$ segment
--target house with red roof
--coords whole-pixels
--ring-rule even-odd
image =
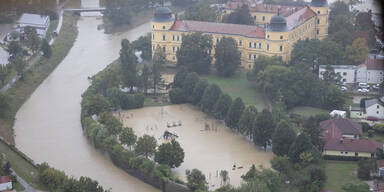
[[[2,191],[11,190],[12,188],[12,181],[10,177],[8,176],[0,176],[0,191]]]

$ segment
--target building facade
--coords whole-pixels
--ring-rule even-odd
[[[24,28],[28,26],[36,29],[37,34],[42,38],[45,38],[46,33],[49,27],[50,21],[50,20],[49,16],[40,15],[34,14],[30,14],[24,13],[17,22],[17,29],[18,29],[20,33],[24,33]]]
[[[335,73],[339,74],[341,78],[341,81],[347,83],[355,83],[356,81],[356,71],[357,67],[352,65],[332,65],[331,67],[333,68]],[[326,70],[327,65],[320,65],[319,68],[319,78],[322,79],[323,79],[323,75]]]
[[[249,69],[253,67],[253,64],[259,55],[276,56],[281,56],[284,61],[288,61],[295,42],[299,40],[310,39],[316,38],[321,39],[327,35],[328,27],[328,5],[326,0],[314,0],[308,5],[302,6],[280,14],[276,8],[268,13],[260,11],[251,13],[255,14],[256,24],[258,24],[258,18],[264,19],[264,25],[243,25],[185,20],[177,20],[177,18],[168,8],[164,7],[157,8],[152,23],[152,48],[154,51],[158,45],[166,55],[167,60],[171,62],[177,62],[176,54],[182,44],[182,36],[196,32],[212,35],[213,48],[222,37],[233,37],[237,43],[238,49],[241,55],[241,62],[243,67]],[[211,53],[214,57],[214,47]]]

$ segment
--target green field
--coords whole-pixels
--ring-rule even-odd
[[[266,102],[263,97],[262,93],[256,90],[252,82],[250,82],[246,79],[246,75],[245,73],[241,73],[231,77],[220,77],[215,74],[212,74],[207,76],[203,76],[202,78],[207,79],[209,83],[213,83],[218,85],[222,90],[224,92],[228,94],[234,99],[238,97],[240,97],[246,105],[255,105],[259,111],[260,111],[265,108],[266,108]]]
[[[300,107],[296,107],[290,110],[290,113],[299,115],[304,117],[308,117],[313,116],[320,114],[326,114],[330,113],[326,110],[318,108],[311,107],[305,106],[298,106]]]
[[[326,169],[327,181],[325,186],[324,189],[329,190],[333,192],[345,192],[341,188],[343,184],[350,183],[355,183],[362,182],[356,176],[357,167],[357,163],[355,162],[330,161],[326,161]]]

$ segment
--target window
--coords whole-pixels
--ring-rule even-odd
[[[164,54],[166,51],[166,47],[164,45],[163,50]]]
[[[242,40],[239,40],[239,46],[242,46]]]
[[[343,154],[342,150],[340,153]]]
[[[284,51],[283,50],[283,46],[281,44],[280,46],[280,52]]]
[[[219,41],[219,38],[216,38],[216,43],[220,42]]]
[[[179,35],[177,35],[177,41],[179,41]]]
[[[355,152],[355,156],[358,156],[358,152]]]
[[[165,30],[165,26],[163,26],[162,29]]]
[[[154,34],[152,34],[152,38],[154,41],[155,37]]]
[[[262,44],[260,42],[259,44],[259,49],[263,48],[262,47]]]
[[[267,44],[267,51],[269,51],[269,44]]]
[[[255,42],[254,44],[254,48],[258,47],[257,46]]]
[[[252,42],[249,42],[249,48],[252,48]]]
[[[173,56],[172,59],[175,60],[175,56]]]
[[[342,79],[343,82],[346,82],[346,79]]]
[[[173,41],[175,41],[175,35],[172,36]]]
[[[153,30],[155,28],[153,24],[152,28],[153,26]]]
[[[262,16],[262,20],[265,21],[265,16]]]
[[[379,111],[378,111],[375,113],[379,114]]]
[[[280,39],[283,39],[283,36],[281,34]]]
[[[257,56],[255,53],[253,56],[254,60],[256,60]]]
[[[346,76],[348,74],[345,72],[343,72],[343,76]]]
[[[256,20],[256,18],[258,17],[254,16],[254,20]]]
[[[348,152],[345,152],[345,154],[348,154]]]
[[[242,56],[242,52],[240,52],[240,59]]]
[[[316,32],[317,34],[318,36],[319,34],[319,30],[318,28]]]
[[[174,54],[176,50],[176,49],[177,48],[173,46],[172,48],[173,52]]]
[[[251,65],[249,63],[248,68],[251,69]]]
[[[167,40],[166,39],[166,36],[164,34],[162,37],[163,41]]]
[[[377,105],[377,109],[381,108],[379,107],[381,106]]]
[[[317,13],[320,14],[320,10],[318,10]]]
[[[249,56],[248,59],[251,60],[252,54],[247,55]]]
[[[267,36],[268,40],[270,36],[268,34]]]
[[[320,19],[317,19],[317,24],[320,24]]]

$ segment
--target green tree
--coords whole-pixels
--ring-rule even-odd
[[[201,171],[197,169],[193,169],[192,171],[188,170],[186,170],[187,182],[187,186],[193,191],[204,191],[208,190],[207,184],[205,176]]]
[[[223,18],[223,22],[228,23],[239,24],[250,25],[254,24],[249,9],[247,5],[243,5],[242,7],[237,9],[231,13],[227,16]]]
[[[189,8],[185,11],[184,15],[184,19],[189,20],[202,21],[211,22],[215,22],[217,18],[217,10],[216,8],[212,8],[207,4],[201,3],[201,4]]]
[[[375,25],[372,19],[372,13],[368,11],[369,12],[360,12],[356,17],[356,21],[355,25],[358,31],[361,31],[367,34],[366,37],[367,44],[370,48],[374,48],[376,44],[376,33],[377,33]]]
[[[145,95],[147,95],[147,93],[150,81],[150,78],[152,75],[150,67],[148,65],[144,64],[143,68],[142,68],[140,77],[141,83],[141,85],[143,89]]]
[[[122,124],[118,119],[111,115],[109,115],[104,124],[105,124],[105,128],[107,129],[109,134],[112,135],[117,135],[121,133],[122,128]]]
[[[99,94],[92,94],[82,99],[82,109],[89,115],[98,114],[102,112],[108,111],[110,108],[110,104],[108,100],[103,96]]]
[[[8,69],[8,67],[4,65],[0,65],[0,77],[1,85],[4,85],[5,81],[6,78],[9,72]]]
[[[23,57],[19,55],[20,56],[18,56],[13,60],[11,64],[15,69],[18,73],[18,75],[21,75],[23,79],[23,77],[24,71],[26,67],[27,64],[26,63]]]
[[[183,85],[183,90],[182,88],[184,95],[188,98],[186,98],[188,102],[192,102],[193,100],[193,92],[196,86],[200,79],[197,73],[193,72],[191,73],[189,73],[186,78]]]
[[[82,192],[82,191],[81,187],[82,188],[81,184],[74,178],[72,177],[70,178],[65,180],[62,186],[60,187],[60,191],[63,192]]]
[[[203,111],[203,112],[210,113],[213,111],[214,106],[216,102],[219,98],[221,94],[221,89],[215,84],[211,85],[209,85],[204,91],[201,101],[201,107]]]
[[[298,188],[300,192],[317,192],[323,189],[327,177],[325,173],[325,169],[322,167],[314,166],[310,166],[310,167],[303,169],[299,172],[298,177],[295,181],[295,184]]]
[[[352,63],[353,65],[357,65],[363,63],[367,56],[369,50],[367,46],[366,40],[362,38],[358,38],[353,41],[352,45],[346,47],[346,51],[347,57]]]
[[[186,101],[185,95],[182,89],[180,88],[171,88],[173,89],[169,92],[169,96],[171,103],[175,104],[179,104],[187,102]]]
[[[194,105],[198,105],[200,102],[205,89],[206,89],[206,86],[207,88],[209,84],[208,84],[207,80],[203,79],[200,79],[196,85],[193,91],[192,96],[192,102]]]
[[[181,147],[179,143],[177,141],[173,139],[170,143],[164,143],[159,146],[158,150],[155,154],[155,161],[160,164],[165,164],[172,168],[174,168],[179,167],[184,160],[184,151]]]
[[[275,155],[283,156],[288,154],[289,149],[292,144],[295,140],[296,136],[296,134],[291,125],[288,121],[284,120],[283,120],[278,123],[278,124],[275,131],[274,132],[272,138],[272,146],[273,146],[272,150]]]
[[[151,33],[147,33],[145,36],[141,36],[136,40],[132,42],[133,45],[135,49],[141,51],[141,57],[145,60],[151,60],[152,58],[152,44],[151,42],[152,38]]]
[[[160,71],[161,67],[165,65],[166,63],[166,57],[164,52],[162,52],[160,46],[157,46],[153,57],[152,74],[153,81],[154,93],[156,96],[156,92],[158,84],[160,83],[161,77]]]
[[[369,185],[365,183],[349,183],[342,185],[342,187],[343,191],[348,192],[370,192]]]
[[[307,135],[311,142],[313,146],[315,146],[318,150],[322,151],[324,144],[324,142],[322,138],[322,131],[320,127],[318,122],[312,117],[311,117],[306,120],[305,121],[303,125],[303,133]]]
[[[126,144],[128,146],[132,146],[136,143],[137,137],[134,132],[132,128],[127,127],[123,127],[125,128],[122,128],[121,133],[119,136],[120,141],[122,144]]]
[[[215,104],[214,107],[213,113],[216,118],[221,120],[225,118],[226,118],[227,114],[232,103],[232,99],[228,94],[224,93],[222,94],[221,94],[219,98]]]
[[[268,57],[270,56],[260,55],[255,61],[253,68],[250,72],[249,70],[247,74],[247,79],[250,81],[255,81],[258,77],[259,73],[265,70],[267,66],[278,65],[283,65],[283,62],[281,57],[276,56]]]
[[[182,88],[187,75],[188,75],[188,71],[186,67],[180,67],[174,77],[173,86],[175,88]]]
[[[342,46],[342,48],[346,49],[346,46],[351,44],[353,40],[353,36],[352,32],[354,31],[350,31],[346,29],[342,29],[340,30],[335,32],[329,35],[329,38],[330,40],[335,42]]]
[[[46,39],[43,39],[42,41],[42,45],[41,49],[42,47],[43,54],[46,58],[50,58],[52,55],[52,51],[51,47]]]
[[[252,105],[251,105],[246,108],[245,109],[242,114],[238,123],[239,132],[248,136],[252,136],[254,131],[255,120],[257,116],[258,112],[256,107]]]
[[[266,147],[271,144],[272,135],[274,132],[275,128],[275,124],[273,121],[272,115],[268,110],[264,109],[257,117],[254,125],[255,129],[253,137],[253,142],[257,145],[264,147],[265,151],[267,149]]]
[[[21,53],[22,53],[23,50],[19,43],[16,41],[11,41],[8,46],[8,50],[9,54],[15,56]]]
[[[137,73],[137,58],[135,54],[134,55],[134,50],[132,45],[127,39],[123,39],[121,43],[122,49],[121,47],[120,54],[120,69],[121,74],[122,82],[125,87],[129,87],[131,94],[133,91],[133,87],[137,85],[137,78],[138,80]]]
[[[41,40],[37,33],[35,28],[27,26],[27,27],[24,28],[25,36],[25,42],[27,47],[34,53],[38,50],[40,46],[40,42]]]
[[[131,9],[132,5],[131,1],[125,0],[107,0],[109,1],[105,1],[105,5],[106,9],[104,13],[103,17],[108,19],[110,21],[115,25],[128,24],[130,24],[131,20]]]
[[[229,180],[229,178],[228,171],[224,170],[221,170],[220,173],[220,177],[222,181],[222,184],[225,185],[226,185]]]
[[[310,140],[306,134],[300,134],[295,140],[292,145],[291,145],[289,150],[288,155],[291,161],[292,162],[296,163],[300,162],[300,154],[306,152],[310,151],[313,148]]]
[[[154,155],[156,151],[156,148],[157,144],[156,139],[152,136],[146,135],[146,134],[141,137],[139,137],[137,143],[136,141],[135,151],[138,155],[142,155],[147,158]]]
[[[275,170],[279,172],[290,179],[291,175],[293,172],[292,166],[290,162],[288,157],[286,156],[274,156],[274,157],[271,161],[271,167]]]
[[[232,103],[227,113],[225,120],[226,125],[230,127],[231,129],[239,131],[239,121],[242,114],[245,108],[245,106],[241,98],[237,97]]]
[[[241,64],[240,52],[238,50],[236,41],[233,38],[229,37],[224,37],[216,44],[215,51],[215,66],[217,71],[220,76],[224,76],[226,77],[231,76],[235,73],[237,69]]]
[[[108,190],[104,190],[102,186],[100,186],[98,182],[88,177],[83,177],[82,175],[79,180],[80,186],[81,186],[83,191],[90,192],[90,191],[95,192],[108,192]]]
[[[335,19],[338,15],[349,16],[349,14],[350,14],[348,5],[343,1],[337,1],[333,3],[332,4],[330,8],[330,18],[329,18],[331,21]]]
[[[330,65],[328,65],[327,64],[326,69],[323,73],[323,80],[328,83],[334,83],[338,85],[341,83],[341,79],[342,79],[341,75],[335,72],[334,68]]]
[[[210,67],[212,60],[210,53],[212,48],[212,37],[209,35],[204,35],[200,33],[193,33],[189,35],[185,35],[181,38],[183,39],[180,49],[177,53],[177,66],[183,66],[189,70],[187,71],[196,72],[199,74],[208,74],[210,71]]]
[[[371,177],[371,172],[377,169],[376,160],[374,159],[360,159],[358,162],[358,166],[357,175],[359,179],[365,180],[369,180]]]

